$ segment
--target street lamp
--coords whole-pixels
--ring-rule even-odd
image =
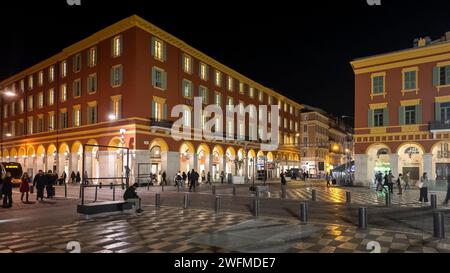
[[[115,121],[117,118],[115,114],[110,114],[109,113],[108,118],[110,121]],[[125,129],[120,129],[123,130]]]

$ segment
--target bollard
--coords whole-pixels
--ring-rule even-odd
[[[391,200],[392,202],[391,197],[391,195],[389,191],[385,193],[385,203],[386,207],[390,207],[391,205]]]
[[[286,198],[286,185],[281,185],[281,198],[284,199]]]
[[[316,191],[314,188],[312,191],[312,201],[316,201],[317,199],[316,195]]]
[[[220,212],[221,204],[221,196],[216,196],[215,201],[215,212],[216,214]]]
[[[444,212],[440,211],[433,211],[433,222],[434,230],[433,235],[435,238],[439,238],[441,239],[445,238],[445,229],[444,216]]]
[[[215,195],[216,193],[216,188],[214,184],[212,187],[212,194]]]
[[[233,186],[232,193],[234,197],[236,194],[236,187],[234,184]]]
[[[160,194],[161,193],[156,193],[155,200],[155,204],[156,208],[160,208],[161,203]]]
[[[368,223],[367,209],[366,207],[362,207],[360,208],[359,209],[359,220],[358,227],[361,229],[367,229]]]
[[[184,196],[183,208],[186,209],[188,208],[189,196],[190,195],[186,194]]]
[[[299,212],[300,221],[304,223],[307,223],[308,219],[308,204],[303,202],[301,203],[300,204],[300,214]]]
[[[257,198],[261,197],[260,196],[260,192],[257,188],[255,192]]]
[[[110,183],[110,189],[113,189],[113,183]]]
[[[254,217],[259,217],[259,212],[260,206],[259,208],[260,203],[260,199],[258,198],[254,198],[253,201],[253,213]]]
[[[64,183],[64,188],[65,192],[64,195],[65,193],[65,198],[67,198],[67,183]]]
[[[346,203],[351,203],[351,192],[347,191],[346,194]]]
[[[150,180],[147,184],[147,191],[149,191],[151,181],[150,183]]]
[[[162,192],[164,192],[164,185],[161,181]]]
[[[117,187],[113,186],[113,201],[115,201],[115,192],[116,188]],[[112,184],[111,183],[111,185],[112,185]]]
[[[437,207],[437,195],[435,194],[431,194],[431,208],[436,209]]]
[[[102,187],[102,183],[100,181],[99,186],[100,190]]]
[[[94,202],[98,201],[97,200],[97,192],[98,188],[99,187],[95,186],[95,191]]]
[[[123,191],[125,188],[125,184],[123,183],[121,183],[121,187]],[[139,185],[138,186],[139,188]]]

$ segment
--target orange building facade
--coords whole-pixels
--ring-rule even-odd
[[[430,180],[443,181],[450,173],[450,154],[449,150],[450,126],[450,32],[443,37],[433,42],[429,38],[421,39],[416,39],[413,48],[355,60],[351,63],[355,76],[355,159],[356,169],[355,178],[356,182],[362,185],[370,185],[374,180],[374,176],[378,172],[392,171],[395,177],[400,173],[409,173],[411,179],[416,180],[426,171]]]
[[[216,181],[220,172],[250,178],[255,177],[260,170],[268,169],[269,177],[276,177],[282,170],[300,167],[299,137],[301,104],[257,83],[195,49],[166,32],[137,16],[131,16],[65,49],[60,53],[0,82],[0,89],[14,96],[2,96],[2,126],[1,153],[2,161],[20,162],[26,170],[36,173],[38,169],[69,173],[81,171],[83,156],[88,177],[117,177],[123,175],[125,165],[130,165],[132,180],[136,180],[141,174],[168,172],[168,177],[173,177],[179,170],[186,171],[193,168],[200,172],[210,172]],[[226,105],[279,105],[279,134],[280,144],[277,150],[267,151],[261,149],[260,141],[248,140],[249,132],[254,129],[247,114],[245,123],[228,124],[224,121],[216,126],[216,134],[234,134],[238,132],[245,137],[239,140],[174,140],[169,129],[178,118],[171,117],[171,110],[175,105],[186,104],[191,111],[194,97],[201,97],[204,105],[213,104],[220,105],[224,110]],[[119,147],[129,147],[131,159],[126,163]],[[193,125],[193,113],[184,116],[187,125]],[[87,146],[85,144],[111,146],[107,147]]]

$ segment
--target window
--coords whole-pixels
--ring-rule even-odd
[[[449,85],[450,83],[450,65],[446,66],[436,67],[433,68],[433,86],[445,85]]]
[[[207,81],[208,79],[208,66],[206,65],[207,64],[201,63],[199,65],[199,75],[200,79],[203,79],[201,80]]]
[[[122,65],[116,65],[111,68],[111,86],[113,87],[117,87],[122,85],[123,77],[123,70]]]
[[[97,47],[91,47],[87,52],[88,67],[92,67],[96,66],[97,62]]]
[[[80,97],[81,95],[81,79],[78,79],[73,82],[73,97],[76,98]]]
[[[240,82],[239,85],[239,92],[240,94],[244,94],[244,83]]]
[[[273,101],[273,97],[272,96],[268,96],[268,105],[272,105]]]
[[[48,122],[49,130],[51,131],[55,130],[55,117],[54,112],[49,112],[48,117]]]
[[[416,124],[416,106],[406,106],[404,112],[405,110],[405,124],[409,125],[410,124]]]
[[[61,77],[63,78],[67,76],[67,61],[65,60],[61,62]]]
[[[184,54],[183,55],[183,69],[185,73],[192,74],[192,57],[188,55]]]
[[[43,85],[44,77],[44,72],[42,71],[41,70],[38,74],[38,85],[41,86]]]
[[[54,66],[50,66],[52,67],[49,67],[49,71],[48,78],[49,82],[53,82],[54,80],[55,73],[55,69]]]
[[[222,101],[222,97],[221,93],[216,91],[215,93],[214,102],[217,106],[221,106]]]
[[[122,35],[117,35],[119,36],[115,36],[112,40],[112,55],[114,58],[117,57],[121,56],[122,52]]]
[[[228,78],[228,89],[229,91],[233,91],[233,78],[229,77]]]
[[[219,87],[221,87],[222,83],[222,75],[220,71],[216,70],[215,73],[215,85]]]
[[[192,98],[193,89],[193,85],[191,81],[184,79],[183,78],[182,87],[182,93],[183,97],[188,98]]]
[[[29,75],[31,76],[28,76],[28,90],[32,90],[33,88],[33,75]]]
[[[19,104],[19,114],[20,114],[24,113],[24,99],[20,99]]]
[[[11,116],[14,116],[16,113],[16,102],[15,101],[11,103]]]
[[[25,81],[22,79],[20,82],[20,91],[23,93],[25,90]]]
[[[258,94],[258,98],[260,102],[263,102],[264,98],[264,93],[261,91],[259,91]]]
[[[64,129],[68,128],[68,114],[67,109],[61,109],[60,112],[60,129]]]
[[[288,104],[286,103],[284,103],[284,112],[287,112],[288,108]]]
[[[255,95],[255,91],[253,87],[250,87],[249,90],[249,96],[250,98],[254,98]]]
[[[92,74],[88,76],[87,87],[88,93],[91,94],[96,92],[97,90],[97,76],[96,74]]]
[[[65,102],[67,99],[67,86],[66,84],[62,84],[60,88],[60,94],[61,102]]]
[[[403,75],[404,84],[403,86],[404,90],[415,90],[417,87],[417,71],[405,71]]]
[[[110,111],[113,116],[114,114],[115,119],[117,120],[121,119],[122,109],[122,104],[121,95],[117,95],[119,96],[112,96],[111,98],[111,102],[110,107],[111,107]]]
[[[293,111],[293,106],[290,106],[290,110],[289,111],[291,115],[293,114],[294,110]]]
[[[75,105],[77,106],[73,106],[73,127],[77,127],[81,126],[81,114],[80,105]]]
[[[48,93],[48,105],[50,106],[54,104],[55,95],[54,90],[53,88],[49,90]]]
[[[166,45],[160,40],[154,37],[152,37],[152,56],[156,59],[161,61],[165,61],[166,59]]]
[[[295,131],[298,131],[298,122],[295,122]]]
[[[167,118],[167,104],[166,104],[161,101],[152,101],[152,109],[151,118],[154,120],[160,121],[161,120],[166,120]]]
[[[288,123],[287,124],[287,120],[288,119],[284,118],[284,129],[287,129]]]
[[[28,103],[27,101],[28,105],[27,104],[28,108],[27,108],[29,112],[33,111],[33,105],[34,107],[33,103],[34,99],[33,101],[33,95],[30,95],[28,98]]]
[[[443,103],[439,103],[439,104],[438,112],[439,116],[435,118],[440,118],[441,123],[442,122],[446,122],[450,120],[450,102],[447,102]]]
[[[291,119],[289,122],[289,130],[293,131],[291,130],[295,129],[293,127],[293,122]]]
[[[38,97],[38,109],[39,109],[43,108],[44,104],[44,96],[43,92],[39,92]]]
[[[11,121],[11,128],[10,132],[12,136],[15,136],[16,132],[15,123],[15,121]]]
[[[302,126],[304,127],[303,130],[306,134],[308,131],[308,126],[306,125]]]
[[[97,123],[97,106],[96,102],[90,102],[92,103],[88,103],[87,112],[87,124],[93,124]]]
[[[380,94],[384,93],[384,76],[374,76],[372,79],[372,93],[375,94]]]
[[[208,94],[208,90],[207,88],[203,86],[199,86],[199,95],[202,99],[202,103],[204,104],[208,104],[208,96],[209,98]]]
[[[78,54],[73,57],[73,72],[79,72],[81,69],[81,54]]]
[[[227,105],[230,105],[234,107],[234,102],[233,97],[227,97]]]
[[[33,117],[28,117],[27,130],[27,134],[32,134],[34,133],[33,128]]]
[[[9,105],[5,104],[3,106],[3,118],[6,118],[4,119],[8,118],[8,106]]]
[[[191,110],[189,109],[184,109],[183,114],[183,125],[187,127],[191,127]]]
[[[163,70],[159,68],[155,67],[153,67],[152,70],[152,85],[156,88],[163,89],[161,90],[166,90],[167,86],[167,73]]]
[[[383,118],[384,120],[384,113],[383,109],[375,109],[374,112],[374,125],[375,127],[379,127],[384,125]]]
[[[36,132],[39,133],[43,132],[45,131],[44,126],[44,119],[42,115],[39,115],[37,119],[37,125]]]

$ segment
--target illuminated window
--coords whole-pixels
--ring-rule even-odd
[[[96,92],[97,90],[97,76],[96,74],[92,74],[88,76],[87,87],[88,93],[91,94]]]
[[[44,96],[43,92],[39,92],[38,97],[38,107],[39,109],[43,108],[44,104]]]
[[[244,83],[240,82],[239,85],[239,92],[240,94],[244,94]]]
[[[44,77],[44,72],[42,71],[41,70],[38,74],[38,85],[41,86],[43,85]]]
[[[233,91],[233,78],[229,77],[228,78],[228,89],[229,91]]]
[[[25,82],[23,78],[20,82],[20,91],[23,93],[25,90]]]
[[[31,76],[28,76],[28,90],[32,90],[33,88],[33,75],[29,75]]]
[[[29,112],[33,111],[33,105],[34,107],[33,103],[34,101],[33,99],[33,95],[31,95],[28,97],[27,108]]]
[[[113,87],[117,87],[122,85],[123,77],[123,70],[122,65],[116,65],[111,68],[111,86]]]
[[[67,86],[66,84],[62,84],[60,88],[60,94],[61,102],[65,102],[67,99]]]
[[[117,95],[119,96],[112,96],[111,99],[111,107],[110,111],[113,116],[114,114],[114,116],[116,120],[121,119],[122,109],[122,104],[121,95]]]
[[[36,132],[39,133],[43,132],[45,131],[44,126],[44,119],[43,115],[39,115],[37,119],[37,125]]]
[[[54,104],[55,95],[54,90],[53,88],[49,90],[48,93],[48,105],[50,106]]]
[[[97,62],[97,47],[91,47],[87,52],[88,65],[89,67],[93,67],[96,66]]]
[[[55,73],[55,69],[54,66],[50,66],[52,67],[49,67],[49,71],[48,78],[49,82],[53,82],[54,80]]]
[[[59,119],[60,123],[60,129],[64,129],[68,128],[68,114],[67,109],[61,109],[60,112],[60,121]]]
[[[55,130],[55,117],[54,112],[49,112],[48,117],[48,122],[49,130],[51,131]]]
[[[227,97],[227,105],[235,106],[234,105],[234,101],[233,97]]]
[[[160,40],[154,37],[152,39],[152,54],[154,58],[160,60],[160,61],[164,61],[165,59],[165,47],[164,43]]]
[[[183,125],[187,127],[191,127],[191,110],[189,109],[184,109],[183,114]]]
[[[112,40],[112,55],[113,57],[117,57],[121,56],[122,52],[122,35],[117,35],[119,36],[115,36]]]
[[[33,117],[28,117],[27,129],[27,133],[29,134],[33,134],[34,133],[33,128]]]
[[[183,97],[188,98],[192,98],[193,89],[193,85],[191,81],[184,79],[183,78],[182,87],[182,93]]]
[[[192,74],[192,66],[193,68],[192,61],[192,57],[188,55],[184,54],[183,57],[183,68],[185,73]]]
[[[73,97],[76,98],[80,97],[81,95],[81,79],[78,79],[73,82]]]
[[[16,130],[15,125],[15,121],[11,121],[11,128],[10,132],[12,136],[15,136]]]
[[[222,85],[222,75],[220,71],[216,70],[215,73],[215,85],[219,87]]]
[[[15,101],[11,103],[11,114],[13,117],[16,113],[16,102]]]
[[[73,72],[79,72],[81,69],[81,64],[82,58],[81,54],[78,54],[73,57]]]
[[[204,80],[205,81],[209,80],[208,79],[208,68],[206,64],[202,63],[200,63],[199,68],[199,75],[200,79]]]
[[[273,101],[273,97],[272,96],[268,96],[268,104],[271,105],[272,105]]]
[[[207,88],[203,86],[199,86],[199,95],[202,99],[202,103],[204,104],[208,104],[209,99],[208,90]]]
[[[253,87],[250,87],[249,90],[249,96],[250,98],[254,98],[255,95],[255,91]]]
[[[81,124],[81,112],[80,105],[75,105],[77,106],[73,106],[73,127],[79,127]]]
[[[87,112],[87,124],[93,124],[97,123],[97,103],[95,102],[90,102],[92,103],[88,103]]]
[[[153,67],[152,70],[152,85],[157,88],[164,90],[166,90],[167,86],[167,74],[164,70],[157,67]]]
[[[286,103],[284,103],[284,112],[287,112],[288,110],[288,104]]]
[[[8,106],[9,105],[5,104],[3,106],[3,118],[8,118]]]
[[[65,60],[61,62],[61,77],[63,78],[67,76],[67,61]]]
[[[215,99],[214,103],[219,106],[221,106],[222,101],[222,97],[221,93],[216,91],[215,94],[214,100]]]
[[[19,104],[19,114],[22,114],[24,111],[24,99],[20,99]]]
[[[263,102],[264,98],[264,93],[262,91],[258,91],[258,98],[260,102]]]
[[[289,110],[290,108],[290,111],[289,111],[292,116],[293,112],[293,106],[290,106]]]
[[[151,118],[158,121],[167,119],[167,104],[161,102],[153,101],[152,102],[152,107]]]

